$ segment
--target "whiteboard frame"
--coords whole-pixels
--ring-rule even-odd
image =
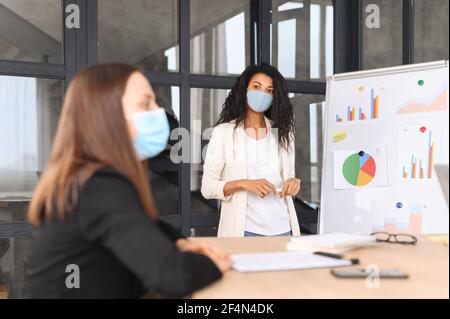
[[[375,76],[386,75],[425,70],[444,68],[449,66],[449,60],[441,60],[437,61],[397,66],[367,70],[350,72],[335,74],[327,77],[325,109],[325,124],[323,131],[323,146],[322,163],[321,186],[321,196],[318,220],[317,231],[319,234],[323,234],[323,224],[324,215],[322,209],[324,201],[325,203],[324,190],[324,179],[326,172],[326,161],[325,163],[327,152],[328,122],[328,118],[330,110],[330,85],[332,81],[336,81],[360,78],[373,77]]]

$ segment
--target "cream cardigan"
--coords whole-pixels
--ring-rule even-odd
[[[218,231],[218,237],[239,237],[244,236],[246,218],[247,202],[247,191],[240,191],[228,196],[224,196],[223,189],[225,184],[229,181],[247,178],[247,157],[245,137],[245,132],[242,125],[235,129],[235,122],[221,124],[215,127],[212,133],[210,141],[208,145],[203,171],[201,192],[205,199],[217,199],[221,200],[221,206],[220,219]],[[295,176],[295,147],[292,141],[291,148],[292,151],[287,152],[284,148],[280,150],[282,165],[282,177],[284,181]],[[292,232],[294,236],[300,236],[300,230],[296,213],[292,197],[288,196],[286,198],[290,220]],[[270,120],[265,117],[266,125],[270,129]]]

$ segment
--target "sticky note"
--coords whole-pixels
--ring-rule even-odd
[[[345,131],[340,131],[333,134],[333,141],[335,142],[337,142],[341,141],[347,137],[347,132]]]
[[[449,236],[447,235],[430,235],[426,237],[431,241],[436,241],[441,242],[446,246],[448,246],[449,242]]]

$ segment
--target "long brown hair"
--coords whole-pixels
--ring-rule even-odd
[[[128,80],[131,74],[140,71],[132,66],[121,64],[104,64],[93,66],[83,70],[74,77],[67,91],[49,162],[36,188],[28,213],[28,218],[33,225],[39,225],[43,217],[50,219],[56,215],[62,218],[75,207],[81,186],[99,169],[106,166],[110,166],[129,179],[134,186],[143,207],[150,217],[156,218],[157,214],[151,194],[146,172],[143,165],[139,160],[131,143],[122,107],[122,98]]]

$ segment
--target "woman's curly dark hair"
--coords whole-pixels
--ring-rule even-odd
[[[288,96],[286,82],[284,78],[275,67],[265,63],[258,65],[252,65],[246,68],[242,74],[238,78],[234,86],[226,98],[222,111],[215,126],[235,120],[236,128],[245,120],[247,105],[247,90],[250,80],[255,74],[262,73],[272,78],[274,89],[272,106],[263,114],[272,121],[272,127],[278,129],[278,145],[288,150],[290,146],[292,136],[295,134],[295,123],[292,105]]]

